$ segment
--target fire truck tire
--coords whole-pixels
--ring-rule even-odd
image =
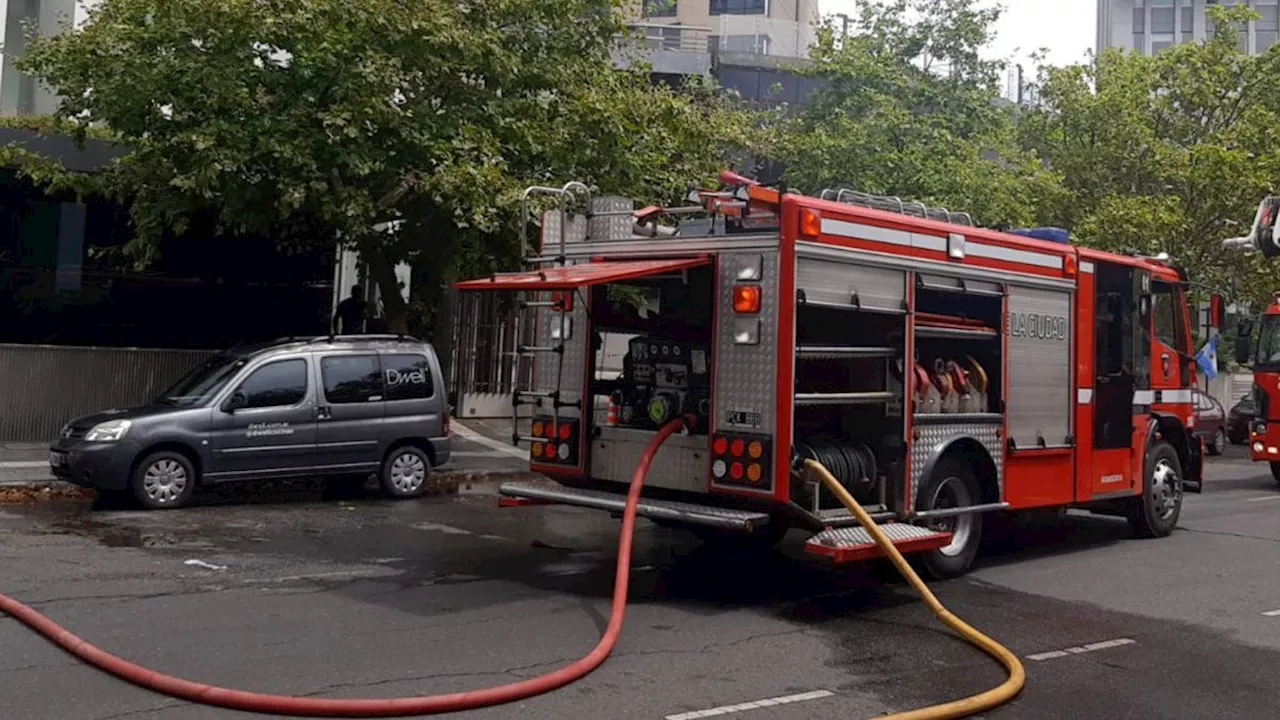
[[[1280,483],[1280,463],[1269,463],[1272,476],[1274,480],[1278,483]]]
[[[1146,460],[1142,494],[1129,499],[1127,516],[1132,530],[1136,536],[1144,538],[1168,537],[1176,526],[1181,512],[1183,496],[1181,464],[1177,452],[1169,443],[1161,441],[1151,447]]]
[[[977,513],[939,519],[926,523],[928,527],[953,533],[952,543],[941,548],[923,553],[919,557],[922,568],[934,579],[945,580],[961,576],[968,572],[977,556],[982,540],[983,515]],[[921,510],[952,508],[979,504],[981,493],[974,471],[968,463],[956,457],[944,457],[937,463],[929,480],[922,489],[916,505]]]

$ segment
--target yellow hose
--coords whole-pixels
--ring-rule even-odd
[[[806,467],[817,474],[830,491],[849,509],[893,563],[899,572],[915,589],[938,618],[965,639],[1001,663],[1007,669],[1008,677],[1004,683],[983,693],[946,703],[896,714],[877,717],[894,720],[937,720],[967,717],[990,709],[1010,701],[1020,693],[1025,684],[1025,671],[1020,661],[1011,651],[966,623],[944,607],[871,517],[824,466],[813,459],[805,460]]]

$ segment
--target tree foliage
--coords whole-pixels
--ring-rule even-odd
[[[1061,195],[1054,177],[1016,143],[1013,108],[999,100],[1000,63],[982,59],[981,50],[990,41],[999,10],[979,7],[973,0],[883,0],[863,3],[847,30],[828,24],[820,32],[809,72],[823,83],[810,104],[784,120],[776,130],[773,151],[787,163],[789,184],[811,192],[844,181],[865,192],[909,199],[971,212],[979,222],[990,225],[1029,224]]]
[[[1256,206],[1264,195],[1276,192],[1280,171],[1280,149],[1273,140],[1280,123],[1280,47],[1249,57],[1238,51],[1239,25],[1254,13],[1245,7],[1209,9],[1218,33],[1205,43],[1180,44],[1152,57],[1109,49],[1092,63],[1041,70],[1037,85],[1038,106],[1022,117],[1018,132],[1025,147],[1041,156],[1060,175],[1069,199],[1045,218],[1073,228],[1083,241],[1105,249],[1153,254],[1166,251],[1199,282],[1225,288],[1235,281],[1243,299],[1261,299],[1280,286],[1280,271],[1260,258],[1222,250],[1222,239],[1247,234]]]
[[[355,246],[369,262],[394,324],[404,319],[392,267],[403,260],[427,268],[426,308],[453,272],[481,270],[516,261],[514,210],[520,189],[531,183],[585,179],[608,191],[659,199],[682,184],[715,171],[736,122],[723,104],[704,93],[651,87],[642,71],[615,71],[611,61],[622,26],[616,0],[485,0],[481,2],[368,0],[105,0],[91,11],[82,30],[33,41],[21,64],[64,97],[58,121],[75,123],[79,134],[104,125],[132,147],[132,152],[100,180],[131,208],[137,234],[133,249],[144,259],[164,233],[181,233],[196,222],[215,222],[219,231],[272,237],[285,252],[329,249],[338,237]],[[374,227],[395,220],[390,233]]]

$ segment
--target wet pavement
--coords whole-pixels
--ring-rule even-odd
[[[604,514],[546,506],[498,511],[491,496],[470,494],[400,503],[368,497],[340,500],[298,487],[256,495],[251,503],[224,497],[178,512],[123,511],[74,502],[0,507],[0,590],[28,602],[107,651],[190,679],[251,690],[324,696],[396,696],[483,687],[538,675],[578,658],[594,645],[607,618],[618,523]],[[1213,461],[1207,492],[1188,496],[1179,531],[1165,540],[1132,541],[1122,520],[1071,515],[1060,525],[1020,531],[1009,547],[991,548],[970,577],[933,586],[943,602],[959,616],[1008,645],[1027,664],[1028,682],[1022,697],[987,718],[1160,717],[1164,718],[1273,717],[1280,713],[1273,677],[1280,662],[1280,612],[1280,577],[1274,572],[1280,543],[1280,493],[1266,469],[1234,458]],[[686,718],[697,711],[768,701],[716,717],[769,718],[864,717],[950,700],[997,685],[1003,678],[1000,667],[944,629],[884,565],[833,569],[803,556],[803,537],[793,534],[778,552],[759,557],[728,557],[680,533],[641,522],[633,565],[632,606],[616,653],[590,677],[559,691],[507,706],[461,714],[469,718]],[[84,718],[238,718],[263,717],[194,706],[145,693],[78,664],[12,620],[0,619],[0,718]]]

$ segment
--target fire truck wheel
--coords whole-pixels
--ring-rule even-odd
[[[932,520],[926,523],[928,528],[952,534],[952,541],[947,546],[921,554],[920,561],[925,571],[935,579],[944,580],[961,576],[969,570],[978,553],[982,536],[982,515],[976,513]],[[964,507],[978,504],[977,500],[981,495],[974,471],[968,463],[953,457],[945,457],[939,461],[928,483],[922,489],[916,505],[921,511]]]
[[[1278,483],[1280,483],[1280,463],[1270,463],[1270,469],[1274,480]]]
[[[1178,522],[1183,501],[1182,471],[1177,452],[1168,442],[1158,442],[1152,446],[1146,460],[1143,493],[1129,500],[1128,517],[1130,525],[1135,535],[1145,538],[1163,537],[1170,534]]]
[[[389,496],[396,499],[405,499],[419,497],[428,489],[431,466],[428,456],[420,448],[410,445],[402,445],[389,452],[384,460],[379,476],[379,483],[382,490]]]

